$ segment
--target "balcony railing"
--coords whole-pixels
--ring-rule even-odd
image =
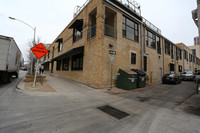
[[[94,25],[94,26],[88,29],[87,32],[87,39],[89,39],[95,36],[96,36],[96,25]]]
[[[75,18],[83,9],[90,1],[91,0],[86,0],[86,1],[81,7],[77,5],[74,9],[74,13],[73,17]]]
[[[136,1],[132,0],[116,0],[118,1],[134,12],[140,16],[141,16],[141,13],[140,6]]]
[[[115,38],[117,38],[117,28],[110,26],[105,24],[104,31],[104,35]]]
[[[143,19],[143,23],[145,23],[145,25],[156,32],[156,33],[161,34],[161,30],[154,25],[150,22],[144,18]]]

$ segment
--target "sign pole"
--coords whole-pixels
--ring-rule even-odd
[[[37,62],[36,67],[34,80],[32,88],[33,86],[35,89],[36,85],[36,81],[38,68],[39,63],[39,59],[37,59]]]
[[[111,55],[111,81],[110,88],[107,89],[110,90],[112,89],[112,70],[113,72],[112,68],[113,70],[114,57],[116,55],[116,51],[113,51],[109,50],[109,54]]]
[[[112,62],[114,59],[114,55],[111,55],[111,85],[109,90],[113,89],[112,88],[112,72],[113,62]]]

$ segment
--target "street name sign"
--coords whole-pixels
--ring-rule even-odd
[[[116,51],[109,50],[109,54],[114,55],[116,55]]]
[[[39,44],[31,48],[31,50],[35,55],[38,59],[39,59],[48,53],[48,52],[42,43]]]

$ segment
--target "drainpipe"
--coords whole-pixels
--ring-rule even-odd
[[[185,59],[184,54],[185,56],[184,51],[184,44],[182,49],[183,53],[183,73],[185,70],[185,66],[184,57]]]
[[[143,37],[144,39],[143,34],[144,36],[143,29],[143,23],[141,23],[140,29],[141,33],[140,31],[140,36],[141,40],[140,38],[141,44],[141,71],[145,70],[144,69],[143,60],[144,48]]]
[[[165,49],[164,44],[164,37],[162,40],[162,48],[163,60],[163,76],[165,73],[165,66],[164,61],[165,51],[164,47]]]
[[[175,65],[175,72],[177,75],[177,62],[176,57],[177,57],[176,53],[178,52],[176,52],[177,50],[175,45],[174,48],[173,53],[175,51],[174,57]]]

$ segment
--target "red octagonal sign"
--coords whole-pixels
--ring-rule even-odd
[[[48,52],[45,47],[44,47],[42,43],[39,44],[31,48],[31,50],[35,55],[38,59],[39,59],[48,53]]]

